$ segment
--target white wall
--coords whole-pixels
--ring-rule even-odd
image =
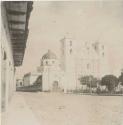
[[[30,79],[30,85],[33,85],[34,83],[37,79],[39,75],[37,74],[31,74]]]
[[[24,76],[23,81],[23,86],[29,86],[30,84],[30,74],[27,74],[29,75]]]
[[[2,16],[1,21],[1,48],[0,47],[1,51],[1,74],[2,72],[1,77],[1,84],[2,96],[1,94],[3,107],[2,109],[2,113],[3,115],[5,111],[6,112],[8,106],[9,100],[10,100],[12,95],[15,90],[16,85],[15,82],[15,72],[13,59],[12,50],[9,34],[8,27],[7,29],[8,24],[7,26],[6,16],[6,12],[3,7],[1,15]],[[2,124],[4,125],[5,124],[4,122],[6,121],[4,117],[3,119],[3,123]]]

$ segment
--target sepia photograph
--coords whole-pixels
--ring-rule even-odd
[[[3,1],[0,1],[1,20],[0,23],[1,28],[0,32],[1,36],[0,45],[0,90],[0,125],[123,125],[123,0],[71,0],[51,1],[43,0],[35,1],[37,0],[29,1]]]

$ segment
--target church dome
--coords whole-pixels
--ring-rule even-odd
[[[42,56],[42,60],[49,59],[57,59],[56,55],[50,50],[48,50],[48,52]]]

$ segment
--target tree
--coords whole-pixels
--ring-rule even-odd
[[[83,76],[79,79],[81,84],[83,85],[87,85],[89,87],[97,87],[98,79],[92,76],[93,75],[89,75],[87,76]]]
[[[108,87],[109,92],[110,92],[114,91],[116,87],[118,84],[118,78],[116,76],[112,75],[107,75],[103,77],[101,81],[101,85],[106,85],[107,89]]]
[[[122,86],[123,84],[123,71],[119,77],[119,81],[121,84]]]

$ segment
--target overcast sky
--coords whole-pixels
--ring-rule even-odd
[[[22,67],[21,67],[17,69],[17,73],[20,77],[21,76],[25,73],[32,71],[36,69],[36,67],[40,65],[40,60],[43,54],[47,52],[47,49],[51,49],[58,57],[59,55],[59,48],[60,48],[59,44],[59,40],[68,35],[72,37],[76,42],[78,46],[78,49],[80,49],[81,44],[86,41],[91,42],[98,41],[105,44],[105,45],[108,49],[108,54],[110,65],[109,65],[111,69],[112,73],[117,75],[120,73],[120,69],[123,68],[123,2],[101,2],[97,1],[89,2],[54,2],[41,2],[37,1],[39,2],[34,2],[33,6],[33,10],[30,17],[29,24],[29,35],[28,37],[26,50]]]

